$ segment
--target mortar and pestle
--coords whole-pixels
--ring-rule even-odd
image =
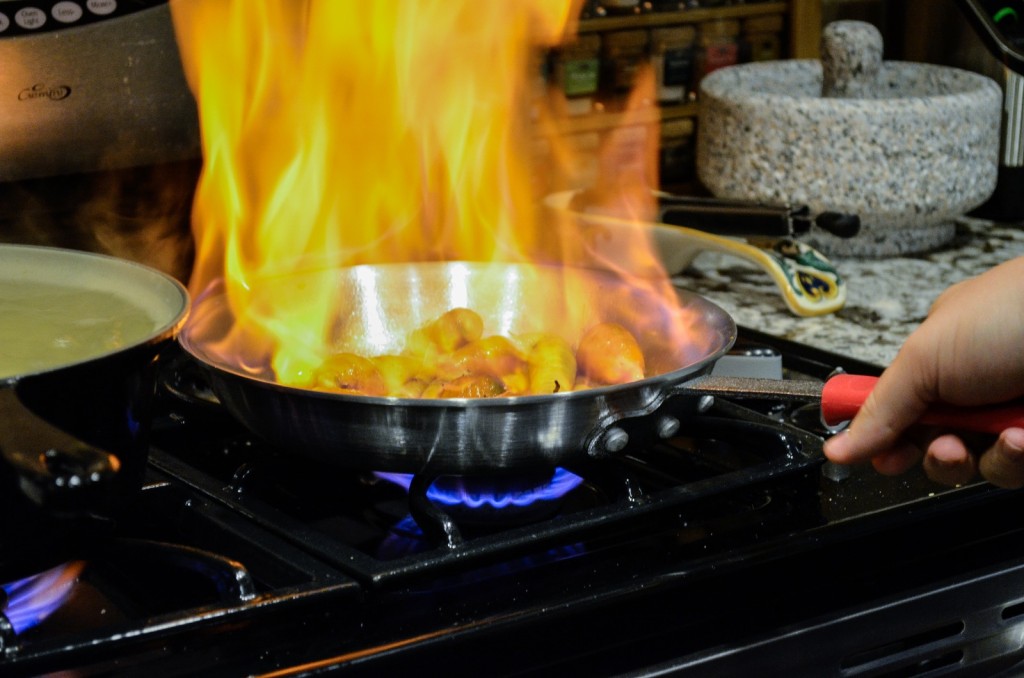
[[[930,64],[882,60],[882,36],[873,25],[855,20],[828,24],[822,33],[822,60],[786,60],[749,63],[720,69],[706,76],[700,86],[700,129],[697,145],[697,175],[715,197],[774,204],[806,204],[812,213],[831,212],[859,214],[862,228],[854,238],[841,238],[814,228],[801,240],[831,256],[874,258],[918,253],[938,248],[954,238],[956,219],[984,202],[996,188],[1002,92],[989,77],[960,69]]]

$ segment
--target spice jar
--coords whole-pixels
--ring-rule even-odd
[[[740,22],[733,20],[722,20],[700,24],[699,51],[698,49],[699,73],[701,78],[718,69],[739,63],[739,44]]]
[[[567,110],[570,115],[582,115],[592,111],[600,82],[600,60],[601,38],[595,34],[581,35],[574,43],[562,47],[556,55],[553,70],[553,78],[562,91],[567,101]]]
[[[651,30],[651,60],[655,75],[656,89],[659,102],[665,104],[682,103],[688,99],[693,83],[697,30],[690,25]]]
[[[661,186],[670,188],[691,182],[695,176],[695,135],[696,125],[694,119],[689,117],[662,121],[659,154],[659,182]]]
[[[766,15],[747,19],[743,24],[743,42],[748,46],[749,56],[744,60],[755,61],[768,61],[781,59],[782,53],[782,41],[781,36],[784,25],[783,15]]]
[[[606,32],[602,39],[602,93],[611,99],[617,98],[627,93],[632,89],[635,82],[638,69],[648,61],[648,32],[643,30]]]

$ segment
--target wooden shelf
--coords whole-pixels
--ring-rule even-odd
[[[559,130],[565,134],[581,134],[593,132],[602,132],[618,128],[627,122],[627,114],[621,113],[591,113],[569,118],[559,123]],[[646,113],[630,113],[628,120],[635,124],[648,124],[672,119],[697,116],[699,107],[697,103],[663,106],[657,109],[653,109]]]
[[[581,20],[578,31],[580,34],[618,30],[644,28],[652,28],[690,23],[697,23],[725,19],[734,19],[773,14],[787,13],[790,9],[790,2],[762,2],[750,4],[680,10],[672,12],[657,12],[620,16],[614,16]]]
[[[771,25],[777,24],[773,17],[782,16],[782,28],[778,29],[780,58],[817,58],[822,16],[821,0],[787,0],[720,6],[584,19],[579,22],[577,32],[581,35],[597,36],[618,31],[643,30],[692,25],[700,32],[719,21],[739,21],[761,17],[772,18]],[[583,157],[596,156],[607,134],[627,124],[652,125],[663,123],[662,132],[671,132],[664,141],[670,151],[659,159],[670,171],[670,181],[679,184],[677,192],[685,188],[687,193],[701,188],[696,179],[685,172],[685,166],[692,165],[692,140],[699,127],[700,104],[692,101],[687,103],[667,104],[641,112],[622,113],[613,108],[611,112],[591,112],[559,121],[557,131],[567,139],[572,138]],[[571,186],[584,185],[592,179],[588,167],[566,180]]]
[[[665,105],[661,106],[661,118],[664,120],[686,117],[692,117],[697,116],[699,107],[698,103],[685,103],[687,104]]]
[[[790,57],[800,59],[815,59],[820,58],[820,41],[822,25],[822,5],[821,0],[792,0],[792,7],[790,15]]]

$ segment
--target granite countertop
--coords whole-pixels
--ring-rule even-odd
[[[1002,262],[1024,254],[1024,224],[1000,224],[973,218],[963,218],[957,221],[956,237],[951,243],[936,251],[918,255],[877,259],[830,258],[847,282],[847,303],[838,313],[817,317],[798,317],[787,309],[776,287],[766,272],[743,260],[710,252],[701,253],[687,270],[672,279],[677,286],[699,293],[721,306],[742,326],[863,360],[883,367],[889,364],[908,335],[923,321],[932,302],[949,285],[974,276]]]

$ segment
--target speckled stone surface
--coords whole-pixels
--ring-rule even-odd
[[[876,83],[882,65],[883,39],[879,30],[870,23],[858,21],[837,21],[829,24],[823,29],[821,42],[823,78],[822,97],[874,97],[877,88]]]
[[[857,213],[862,219],[861,233],[847,241],[815,229],[806,241],[830,256],[880,257],[927,251],[950,241],[955,231],[954,220],[982,202],[993,192],[997,176],[1001,91],[995,81],[976,73],[936,65],[889,61],[881,62],[869,88],[859,87],[858,97],[822,97],[823,67],[819,60],[788,60],[737,65],[713,72],[701,82],[701,130],[697,146],[697,172],[703,184],[718,197],[773,203],[807,204],[813,212],[834,211]]]
[[[871,260],[855,258],[832,258],[849,285],[846,307],[834,314],[817,317],[798,317],[788,311],[774,284],[765,271],[738,259],[707,252],[700,254],[688,270],[673,279],[677,286],[702,294],[728,311],[739,325],[860,359],[881,366],[889,364],[908,335],[923,321],[932,302],[949,285],[974,276],[1002,262],[1024,254],[1024,224],[1000,225],[983,220],[965,218],[958,220],[954,239],[946,246],[928,254]]]

